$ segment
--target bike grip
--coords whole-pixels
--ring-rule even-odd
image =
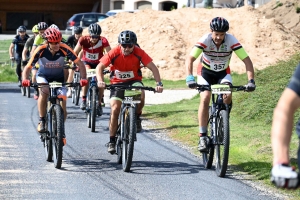
[[[30,85],[30,80],[22,80],[22,86],[25,87],[29,87]]]
[[[87,85],[88,83],[89,82],[85,79],[81,79],[80,82],[80,84],[82,87]]]

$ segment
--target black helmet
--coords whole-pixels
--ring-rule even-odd
[[[49,27],[48,26],[45,22],[39,22],[37,25],[37,29],[40,30],[45,30]]]
[[[121,44],[136,44],[137,42],[137,37],[135,33],[131,31],[127,30],[123,31],[119,34],[118,39],[118,43]]]
[[[90,35],[100,35],[102,31],[100,25],[99,25],[96,23],[89,25],[88,31]]]
[[[227,32],[229,29],[229,25],[228,21],[224,18],[220,17],[217,17],[213,19],[212,20],[210,24],[210,27],[212,31],[223,32]]]
[[[26,32],[26,27],[22,25],[20,26],[19,26],[17,30],[19,31],[17,32]]]
[[[74,33],[75,34],[81,34],[83,32],[83,28],[79,26],[75,26],[73,27]]]

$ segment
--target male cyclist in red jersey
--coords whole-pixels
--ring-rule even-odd
[[[74,50],[77,55],[82,50],[83,50],[82,57],[82,61],[84,62],[86,69],[95,69],[98,64],[99,64],[99,60],[103,57],[103,53],[104,49],[108,52],[112,49],[111,48],[108,41],[105,37],[101,36],[100,35],[102,31],[100,26],[96,23],[92,24],[88,27],[89,36],[82,36],[79,40]],[[82,88],[82,101],[80,107],[83,110],[87,109],[86,108],[86,96],[87,94],[88,86],[86,86]],[[102,115],[102,108],[101,104],[103,96],[99,95],[99,104],[97,107],[97,115],[100,116]]]
[[[119,34],[118,41],[119,45],[111,50],[100,59],[100,62],[97,67],[97,75],[98,85],[101,89],[100,90],[100,95],[103,95],[105,85],[103,71],[106,67],[110,67],[111,74],[110,75],[111,78],[110,81],[111,84],[120,84],[129,85],[138,84],[143,86],[142,81],[142,73],[140,69],[141,63],[152,71],[155,80],[157,84],[156,91],[160,94],[163,90],[163,85],[161,81],[160,74],[156,66],[152,61],[152,58],[143,50],[137,46],[137,38],[135,33],[131,31],[127,30],[123,31]],[[112,90],[110,96],[110,102],[111,110],[109,126],[110,134],[110,140],[108,144],[108,152],[114,155],[115,151],[115,137],[117,129],[118,123],[118,118],[122,102],[124,98],[124,90]],[[143,90],[142,93],[141,102],[138,106],[137,111],[137,132],[140,132],[142,128],[141,123],[140,115],[141,115],[145,100],[145,95]]]
[[[201,55],[200,63],[198,67],[197,80],[198,84],[205,85],[210,85],[219,83],[224,84],[232,84],[232,79],[230,72],[229,64],[233,52],[244,62],[248,76],[247,91],[255,91],[254,70],[252,61],[242,46],[235,37],[227,32],[229,29],[229,24],[227,20],[221,17],[215,17],[210,23],[211,33],[206,34],[202,37],[199,40],[195,45],[190,53],[187,57],[185,62],[187,75],[186,79],[186,83],[190,88],[194,88],[196,84],[193,74],[193,62]],[[199,129],[199,140],[198,151],[203,152],[207,151],[207,145],[208,141],[207,132],[207,123],[211,93],[210,91],[204,91],[200,93],[200,102],[198,111]],[[231,109],[232,103],[231,98],[231,94],[223,96],[225,104],[229,105],[229,109]]]
[[[69,46],[61,42],[62,38],[62,33],[58,30],[53,28],[49,28],[45,30],[43,37],[46,39],[46,44],[41,45],[37,47],[29,61],[24,70],[23,77],[22,86],[29,86],[31,81],[27,79],[31,68],[37,63],[39,63],[39,68],[36,75],[36,79],[37,83],[47,83],[56,81],[59,82],[64,82],[66,79],[67,70],[65,73],[64,65],[66,57],[76,63],[80,69],[81,74],[81,78],[80,84],[83,86],[87,84],[86,75],[86,71],[84,65]],[[40,96],[38,99],[39,121],[38,125],[37,130],[41,133],[45,131],[45,121],[47,102],[49,94],[49,86],[44,87],[40,88]],[[62,107],[64,111],[64,121],[67,115],[66,108],[66,88],[62,87],[59,92],[60,95],[63,100]]]

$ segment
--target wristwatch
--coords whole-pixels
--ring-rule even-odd
[[[247,82],[251,83],[255,84],[255,83],[254,79],[251,79]]]
[[[163,83],[161,82],[157,82],[156,86],[160,86],[163,87]]]

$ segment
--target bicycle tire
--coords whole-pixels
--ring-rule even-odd
[[[71,100],[74,105],[75,103],[75,98],[76,100],[75,93],[75,88],[71,88]]]
[[[212,141],[213,141],[213,131],[212,122],[212,118],[210,118],[210,117],[212,113],[212,109],[210,105],[209,108],[209,115],[207,130],[208,136],[210,141],[208,145],[208,151],[206,152],[201,152],[203,161],[203,164],[206,169],[210,169],[212,166],[213,159],[214,155],[214,145]]]
[[[51,138],[50,133],[48,130],[46,133],[41,136],[43,140],[44,149],[45,151],[46,161],[50,162],[52,161],[53,153],[52,146],[52,142]],[[46,124],[45,123],[46,127],[45,127],[47,131],[49,126],[48,123],[49,123],[48,118],[48,113],[45,118]]]
[[[116,145],[117,161],[118,164],[122,164],[122,141],[120,133],[117,133]]]
[[[60,169],[62,164],[63,146],[64,125],[63,111],[60,105],[54,105],[53,109],[51,115],[52,113],[52,131],[51,136],[52,140],[53,160],[55,168]]]
[[[75,105],[78,106],[79,104],[80,95],[81,87],[80,85],[79,85],[75,87],[75,92],[74,90],[75,94]]]
[[[134,139],[136,132],[136,111],[135,107],[130,107],[125,114],[126,115],[124,119],[124,130],[122,154],[122,163],[123,171],[125,172],[129,172],[131,167],[133,155],[134,147]]]
[[[22,86],[19,88],[21,88],[21,92],[22,96],[26,96],[26,88]]]
[[[29,99],[31,95],[30,92],[30,87],[26,87],[26,95]]]
[[[229,132],[229,122],[228,111],[226,110],[221,110],[217,119],[216,124],[216,138],[217,144],[215,145],[216,157],[216,170],[217,176],[222,177],[224,177],[226,173],[228,164],[229,154],[230,137]]]
[[[91,110],[90,109],[91,113],[90,113],[91,115],[91,132],[95,132],[96,121],[97,111],[97,98],[98,100],[97,92],[97,88],[94,86],[93,85],[91,92],[92,92],[91,97],[92,97],[92,101]]]
[[[87,127],[90,128],[91,128],[91,95],[90,97],[91,93],[89,90],[87,97],[87,102],[86,100],[87,104],[86,107],[87,121]]]

